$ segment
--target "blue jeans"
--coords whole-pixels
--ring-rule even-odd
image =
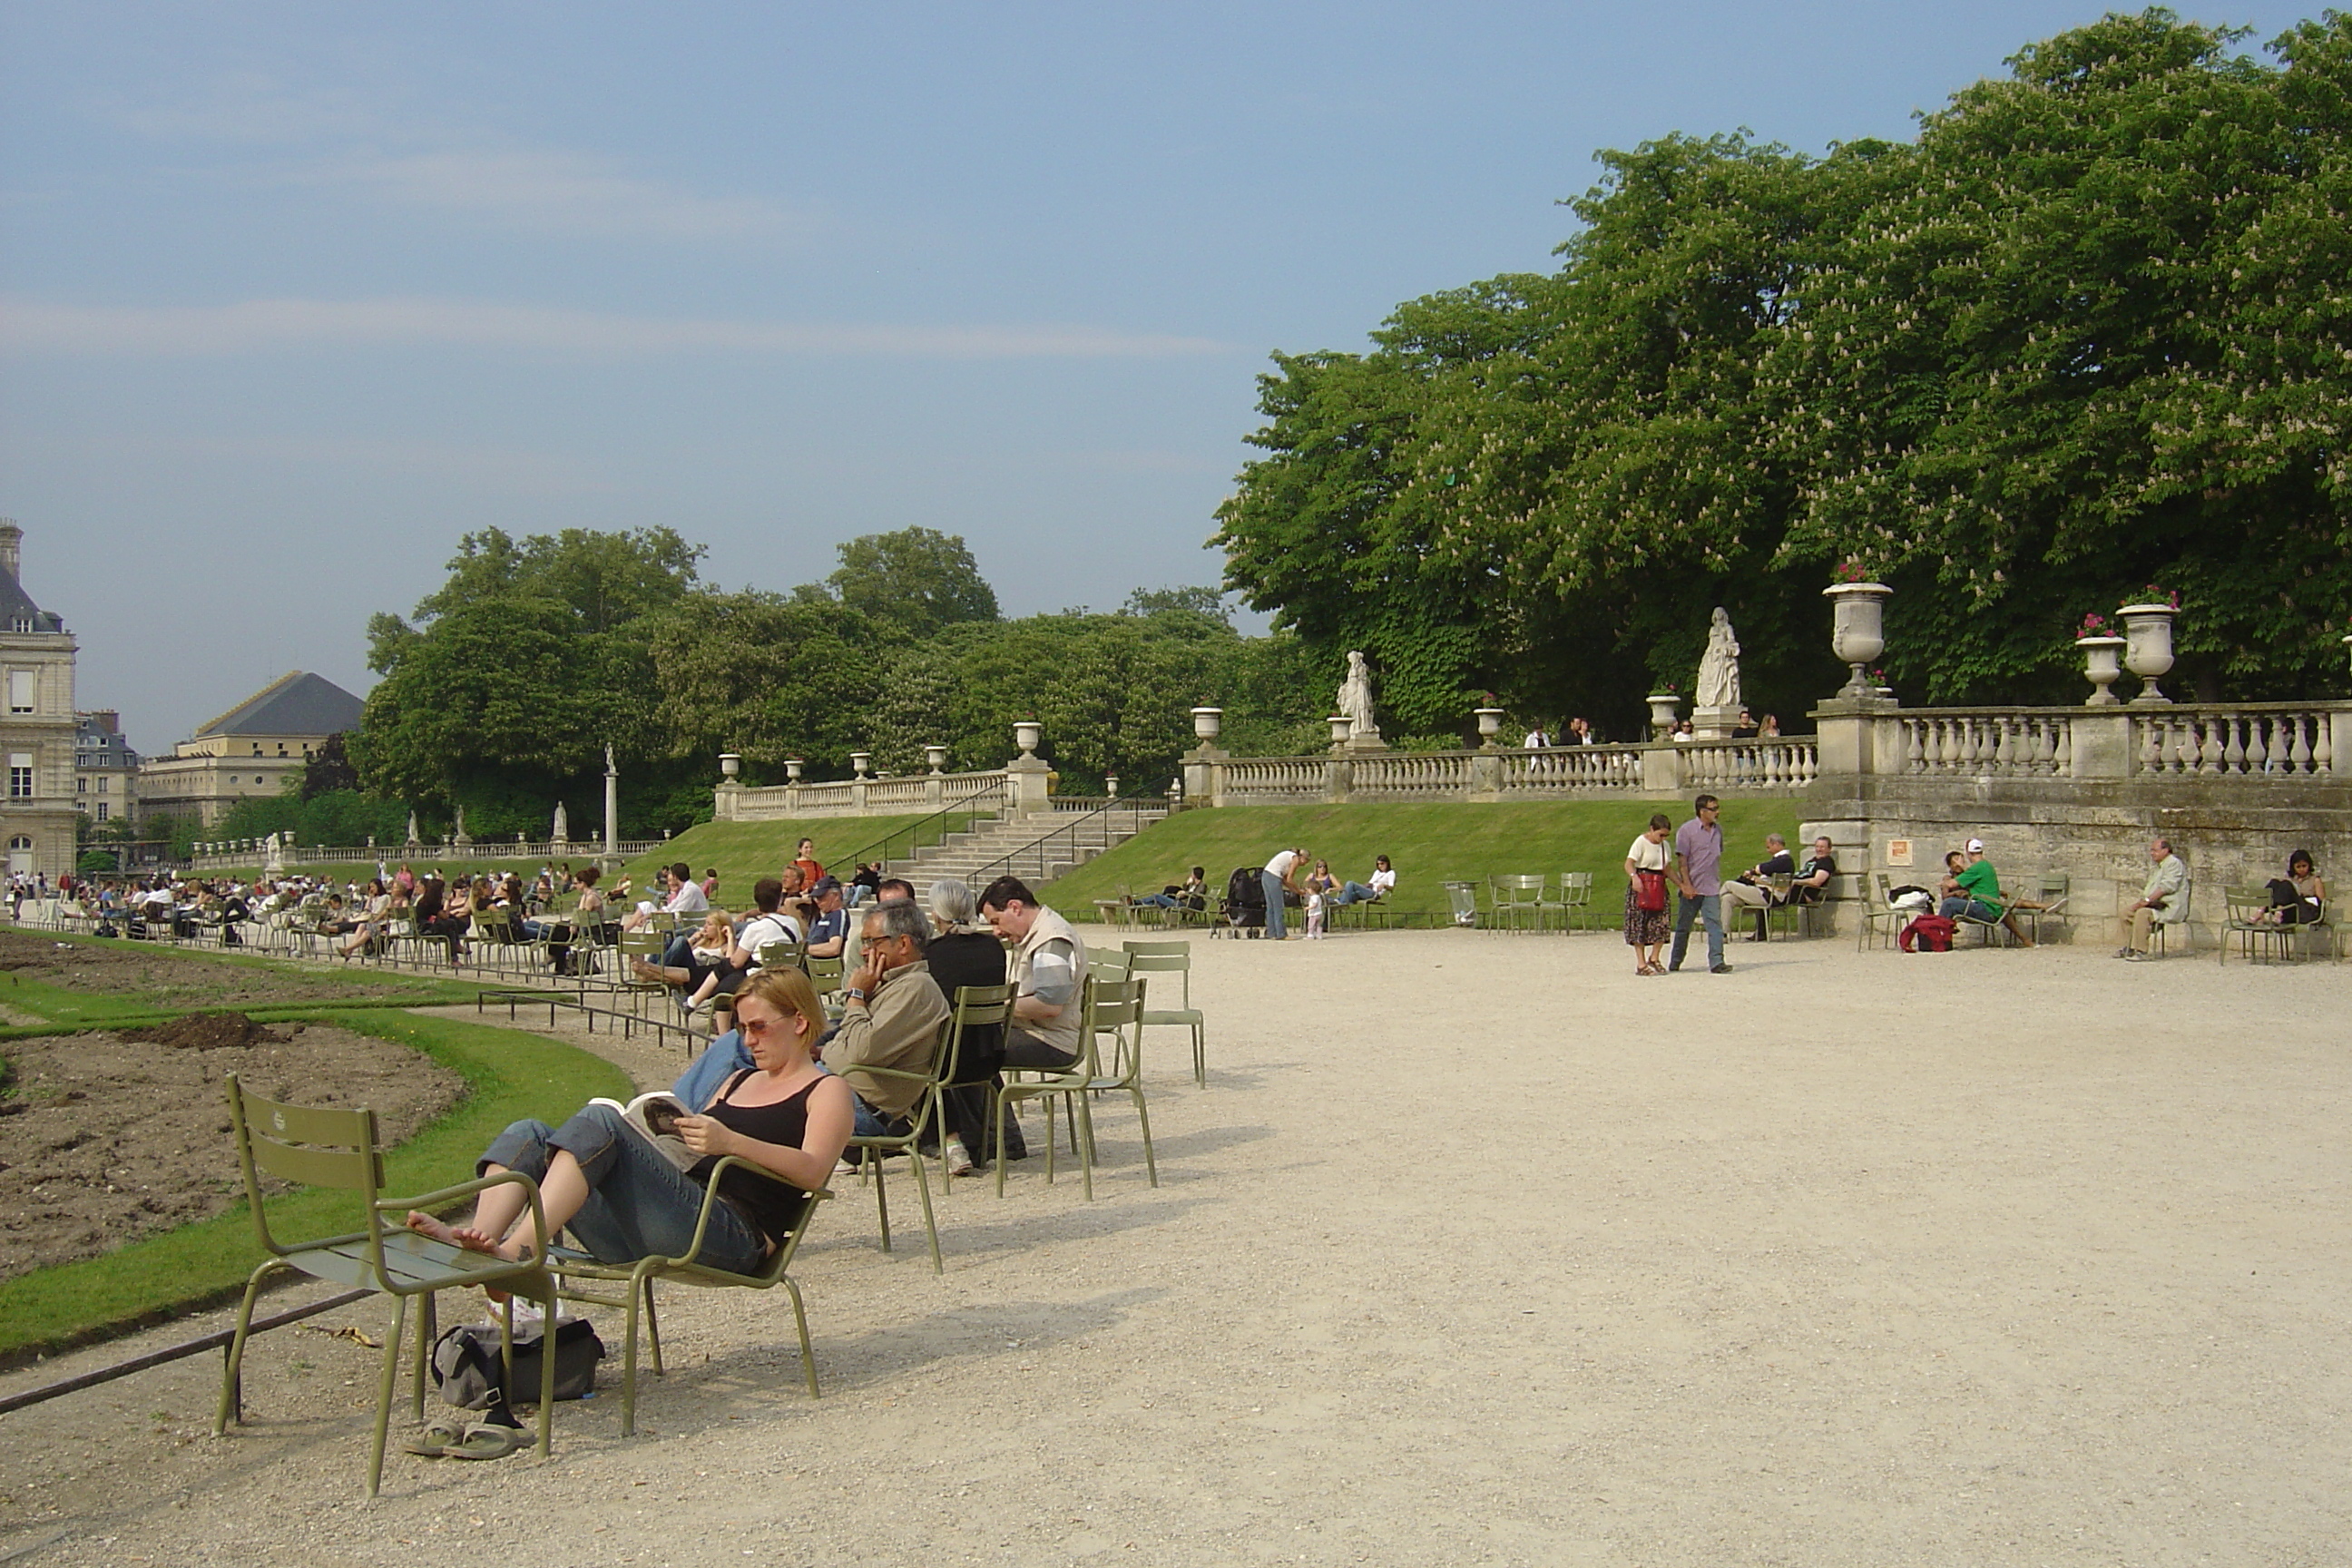
[[[1684,961],[1695,919],[1704,920],[1710,970],[1722,964],[1724,940],[1720,894],[1704,895],[1695,899],[1678,892],[1676,919],[1669,956],[1669,968],[1678,967]]]
[[[556,1130],[535,1119],[513,1122],[494,1140],[478,1165],[478,1172],[495,1164],[542,1181],[557,1150],[572,1152],[590,1185],[587,1200],[567,1226],[585,1249],[601,1261],[619,1264],[648,1257],[682,1257],[690,1246],[705,1199],[705,1190],[633,1130],[608,1106],[589,1105]],[[754,1273],[766,1251],[766,1240],[729,1205],[713,1205],[699,1258],[712,1267],[733,1273]]]
[[[1956,920],[1965,919],[1988,924],[2000,922],[2001,913],[1984,902],[1956,895],[1943,899],[1938,908],[1938,913],[1946,918]]]
[[[686,1109],[698,1113],[707,1105],[733,1072],[751,1069],[756,1065],[749,1048],[742,1044],[740,1031],[730,1030],[716,1038],[675,1082],[671,1093]]]
[[[1340,906],[1376,900],[1380,895],[1376,890],[1366,885],[1350,880],[1347,881],[1336,896],[1336,902]]]
[[[1284,901],[1285,890],[1282,878],[1272,871],[1262,870],[1261,877],[1265,906],[1265,927],[1266,937],[1272,940],[1284,940],[1286,936],[1284,921]]]
[[[1163,909],[1172,909],[1176,907],[1176,900],[1172,896],[1163,892],[1132,900],[1132,904],[1137,907],[1152,907]]]

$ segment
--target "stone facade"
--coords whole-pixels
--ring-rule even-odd
[[[288,777],[297,773],[330,735],[357,728],[363,706],[360,699],[314,674],[297,671],[286,676],[198,729],[191,739],[178,743],[172,757],[147,760],[138,773],[140,815],[194,816],[206,828],[217,825],[240,799],[276,797]]]
[[[72,868],[76,856],[75,829],[76,726],[74,688],[77,645],[58,614],[38,608],[20,583],[22,531],[14,521],[0,518],[0,755],[5,755],[6,790],[0,797],[0,844],[5,847],[7,870],[56,877]]]
[[[140,759],[121,731],[118,713],[111,710],[77,712],[75,742],[75,803],[77,810],[95,824],[136,820],[135,783]]]

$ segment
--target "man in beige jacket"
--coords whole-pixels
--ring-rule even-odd
[[[855,1131],[857,1136],[884,1136],[896,1131],[920,1097],[920,1081],[860,1070],[873,1067],[924,1076],[931,1069],[940,1026],[950,1016],[949,1005],[929,973],[925,955],[932,928],[918,906],[905,901],[871,906],[862,922],[861,967],[848,976],[842,992],[845,1010],[837,1030],[823,1047],[823,1067],[843,1078],[856,1094]]]

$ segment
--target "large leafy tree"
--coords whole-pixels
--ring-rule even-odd
[[[1855,560],[1897,583],[1889,668],[1916,696],[2072,698],[2072,624],[2157,582],[2189,600],[2179,639],[2200,695],[2282,696],[2308,690],[2352,605],[2343,437],[2352,353],[2345,316],[2352,22],[2332,14],[2277,40],[2273,66],[2232,52],[2239,35],[2154,11],[2106,19],[2022,51],[2008,78],[1967,89],[1908,145],[1857,142],[1815,161],[1737,136],[1675,137],[1611,154],[1556,275],[1505,279],[1402,307],[1365,354],[1284,355],[1262,385],[1265,449],[1221,513],[1233,584],[1328,658],[1353,641],[1377,647],[1384,616],[1445,658],[1453,680],[1403,681],[1415,717],[1482,681],[1535,715],[1581,708],[1626,718],[1643,683],[1689,678],[1712,603],[1732,610],[1757,705],[1792,710],[1831,689],[1819,591],[1838,561]]]
[[[887,533],[858,536],[839,546],[840,566],[826,581],[842,604],[864,616],[878,630],[909,638],[921,638],[954,624],[996,621],[1000,612],[993,590],[982,576],[964,540],[918,525]]]

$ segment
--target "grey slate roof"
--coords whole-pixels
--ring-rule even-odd
[[[227,735],[328,735],[358,728],[363,710],[362,700],[314,673],[291,672],[234,709],[198,729],[195,736]]]
[[[13,573],[0,566],[0,633],[14,628],[20,621],[28,622],[34,631],[50,633],[62,631],[61,616],[40,609],[30,597]]]

